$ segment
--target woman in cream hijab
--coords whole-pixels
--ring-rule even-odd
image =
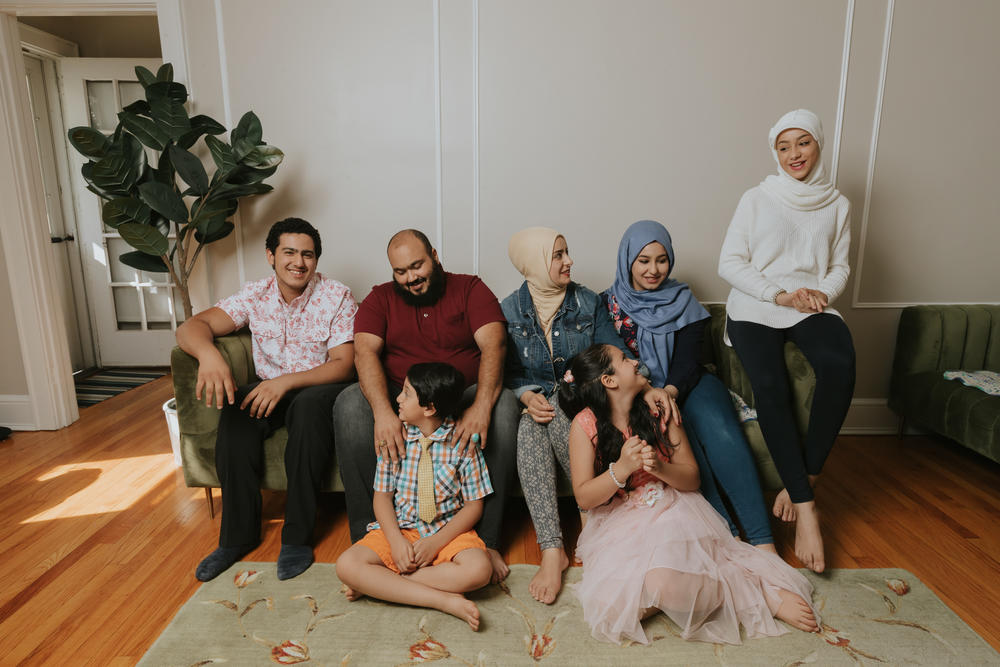
[[[852,397],[855,374],[855,355],[850,331],[831,304],[844,289],[849,275],[850,203],[830,182],[820,156],[824,141],[821,122],[814,113],[799,108],[784,115],[769,132],[768,142],[778,170],[742,196],[725,237],[719,263],[719,274],[733,286],[727,301],[727,336],[746,369],[753,390],[760,427],[785,487],[778,495],[772,513],[786,521],[796,521],[795,553],[805,566],[819,573],[825,569],[823,543],[813,488],[845,417]],[[783,351],[785,341],[794,342],[805,355],[816,373],[816,385],[806,435],[801,439],[795,423]]]
[[[570,359],[594,343],[611,344],[627,352],[613,325],[603,301],[592,291],[571,280],[572,261],[565,238],[553,229],[532,226],[517,233],[510,240],[508,252],[513,265],[525,278],[524,284],[501,302],[508,329],[507,361],[504,380],[524,406],[518,430],[517,455],[520,482],[536,531],[541,552],[541,566],[528,587],[534,599],[547,604],[554,602],[562,584],[562,572],[570,564],[563,545],[557,504],[556,460],[568,479],[570,475],[568,445],[570,423],[556,400],[559,381],[573,381],[567,375]],[[667,395],[658,390],[647,395],[647,403],[666,407]]]

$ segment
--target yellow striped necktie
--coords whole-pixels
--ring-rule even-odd
[[[421,452],[417,470],[418,512],[419,518],[426,523],[432,522],[437,516],[435,499],[433,465],[430,451],[430,447],[434,440],[428,437],[420,437]]]

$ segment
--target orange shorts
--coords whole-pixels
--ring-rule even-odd
[[[467,549],[474,548],[486,551],[485,543],[480,539],[475,530],[471,530],[459,535],[441,549],[432,565],[449,562],[460,552]],[[396,573],[400,572],[392,557],[391,548],[385,535],[381,529],[375,529],[368,532],[357,544],[366,546],[377,554],[385,566]],[[417,529],[400,529],[403,535],[411,544],[421,538]]]

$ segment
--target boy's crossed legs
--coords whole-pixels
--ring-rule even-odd
[[[433,564],[406,574],[400,573],[392,558],[391,551],[381,531],[374,531],[343,553],[337,562],[337,574],[344,584],[346,597],[353,601],[364,595],[388,601],[437,609],[466,621],[472,630],[478,630],[480,618],[477,606],[461,594],[483,587],[490,582],[492,566],[484,545],[473,530],[462,534],[440,551]],[[414,540],[416,531],[404,531],[404,535],[411,532]]]

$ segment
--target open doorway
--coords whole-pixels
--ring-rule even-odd
[[[117,112],[143,94],[132,68],[139,64],[155,70],[161,62],[159,28],[155,14],[132,16],[43,16],[18,18],[48,220],[51,255],[59,284],[53,289],[63,312],[72,370],[77,378],[92,375],[102,367],[146,367],[161,364],[173,343],[173,332],[177,324],[175,296],[164,274],[149,274],[126,267],[116,258],[129,249],[114,230],[102,224],[99,199],[87,190],[79,171],[84,160],[66,142],[67,128],[85,124],[108,135],[115,130]]]

